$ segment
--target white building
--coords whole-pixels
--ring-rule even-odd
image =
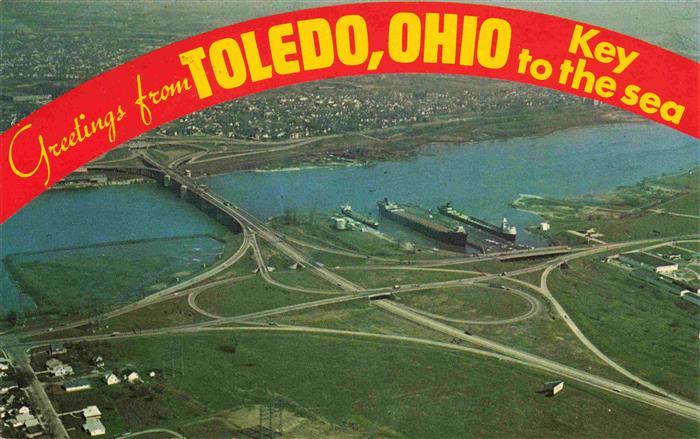
[[[103,357],[98,355],[91,359],[93,365],[100,368],[103,367],[105,363]]]
[[[30,413],[19,413],[12,419],[8,420],[8,421],[12,427],[17,428],[24,426],[27,422],[31,423],[37,419]]]
[[[101,412],[97,406],[93,405],[84,408],[83,411],[83,416],[86,420],[92,418],[100,418],[101,416]]]
[[[667,274],[678,270],[678,264],[671,262],[659,257],[643,252],[628,252],[620,255],[619,259],[624,263],[636,268],[640,268],[652,271],[658,274]]]
[[[74,392],[91,389],[91,385],[88,381],[83,379],[73,381],[64,383],[63,387],[66,392]]]
[[[137,372],[133,371],[132,371],[127,374],[124,375],[124,380],[128,381],[129,383],[133,383],[139,381],[140,378]]]
[[[45,364],[47,370],[55,377],[63,377],[74,373],[72,366],[64,363],[62,361],[55,358],[50,358]]]
[[[5,383],[1,385],[0,386],[0,395],[3,395],[7,393],[11,390],[15,388],[18,388],[18,384],[15,382],[11,382],[13,383]]]
[[[346,219],[342,217],[332,217],[332,219],[334,223],[334,227],[338,230],[346,230],[347,228],[347,224],[348,224]]]
[[[546,390],[548,396],[555,396],[559,393],[564,389],[564,382],[562,381],[552,381],[550,382],[546,382],[545,385],[545,392]]]
[[[108,373],[103,376],[103,380],[108,386],[117,384],[121,382],[121,381],[115,374],[110,372],[111,373]]]
[[[63,377],[74,374],[74,370],[73,370],[72,366],[62,363],[61,364],[49,370],[54,377]]]
[[[91,437],[98,436],[106,434],[106,430],[104,426],[98,418],[90,418],[86,420],[85,424],[83,424],[83,428]]]
[[[45,364],[46,369],[49,370],[50,370],[62,364],[62,361],[58,359],[54,358],[50,358],[52,359],[47,360]]]

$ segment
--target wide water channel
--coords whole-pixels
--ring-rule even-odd
[[[222,243],[205,235],[219,235],[224,231],[223,227],[189,203],[181,201],[172,193],[153,183],[90,189],[58,190],[46,192],[0,226],[0,256],[4,260],[0,267],[0,316],[9,310],[19,308],[34,308],[34,303],[28,296],[19,294],[18,287],[10,276],[7,263],[12,260],[31,270],[34,276],[46,275],[45,285],[59,285],[63,291],[47,291],[54,301],[60,301],[59,293],[72,297],[84,294],[104,303],[132,300],[149,292],[148,287],[163,280],[174,281],[170,276],[200,271],[202,263],[210,266],[222,251]],[[115,292],[112,285],[97,286],[92,279],[80,278],[81,265],[86,277],[102,268],[115,276],[115,284],[129,285],[130,291]],[[129,279],[124,269],[145,262],[157,264],[150,273],[144,273],[142,268]],[[61,273],[61,268],[70,263],[77,265],[72,273]],[[65,288],[70,276],[76,277],[74,281],[75,288]]]
[[[619,186],[637,183],[644,178],[691,168],[700,164],[698,141],[661,126],[648,124],[622,124],[571,129],[536,138],[525,138],[460,145],[430,145],[415,160],[382,163],[369,167],[322,168],[272,172],[243,172],[212,177],[206,180],[210,187],[261,218],[285,214],[286,210],[328,212],[349,201],[355,210],[377,215],[376,202],[383,197],[433,208],[449,200],[459,209],[475,216],[496,222],[504,215],[520,229],[519,242],[537,245],[537,239],[525,233],[525,227],[538,221],[534,216],[511,209],[508,205],[521,193],[558,197],[574,197],[607,192]],[[80,190],[50,191],[39,197],[0,227],[0,257],[5,257],[65,248],[126,241],[221,233],[221,226],[190,204],[181,201],[171,192],[152,184]],[[161,268],[174,273],[194,270],[201,261],[211,262],[220,249],[213,243],[190,241],[182,245],[163,245],[162,255],[171,266]],[[0,313],[22,306],[33,306],[32,301],[21,296],[4,263],[0,268]],[[421,242],[420,238],[382,218],[381,230],[398,237]],[[142,257],[143,247],[119,250],[119,258],[125,259]],[[69,252],[48,252],[38,258],[42,263],[65,257]],[[94,247],[95,256],[103,255],[106,247]],[[101,294],[99,288],[91,288],[86,294]],[[80,249],[80,256],[91,252]],[[125,295],[133,299],[133,291]]]
[[[571,129],[536,138],[518,138],[504,141],[482,142],[464,145],[429,145],[415,160],[379,163],[375,166],[306,169],[290,171],[236,173],[211,177],[207,182],[211,188],[262,218],[282,215],[288,210],[325,212],[338,209],[341,204],[350,203],[356,211],[378,215],[376,202],[385,197],[400,203],[410,203],[434,210],[438,205],[450,201],[457,209],[498,224],[504,215],[519,229],[518,242],[531,245],[541,244],[537,237],[528,235],[524,228],[539,221],[536,216],[511,209],[508,205],[522,193],[561,198],[603,193],[622,185],[634,184],[646,177],[692,168],[700,163],[698,143],[693,139],[662,126],[647,124],[621,124]],[[380,229],[396,237],[422,242],[415,234],[380,217]]]

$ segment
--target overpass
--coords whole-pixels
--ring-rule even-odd
[[[318,276],[345,291],[359,291],[363,288],[313,262],[310,258],[287,243],[285,236],[275,231],[247,211],[233,204],[218,194],[209,190],[207,186],[179,172],[175,169],[166,166],[151,158],[146,154],[140,152],[139,156],[148,167],[139,170],[139,174],[149,176],[161,182],[165,186],[177,190],[182,198],[186,198],[193,201],[204,211],[214,216],[220,221],[239,231],[247,230],[268,242],[279,251],[284,254],[295,262],[308,269]],[[257,242],[253,239],[253,245],[257,246]],[[130,168],[129,172],[134,172]]]

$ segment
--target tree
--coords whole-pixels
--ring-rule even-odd
[[[17,372],[15,377],[19,387],[22,388],[28,388],[34,378],[32,373],[25,369],[19,369]]]
[[[17,312],[13,310],[13,311],[8,312],[5,316],[5,321],[9,324],[13,326],[17,323],[18,317],[18,316]]]

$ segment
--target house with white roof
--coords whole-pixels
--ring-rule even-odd
[[[108,386],[117,384],[121,382],[121,380],[114,373],[110,372],[108,373],[107,373],[103,376],[103,380]]]

